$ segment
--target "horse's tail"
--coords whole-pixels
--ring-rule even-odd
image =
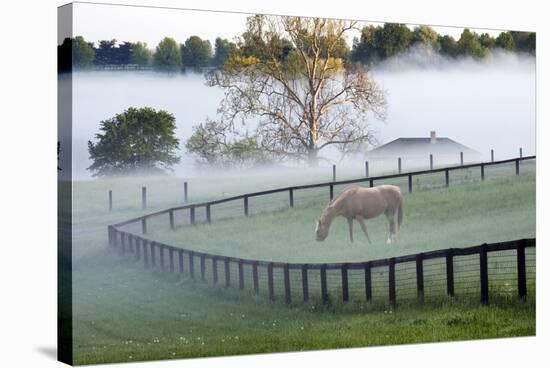
[[[398,229],[400,228],[403,218],[403,207],[402,203],[403,201],[401,196],[399,197],[398,212]]]

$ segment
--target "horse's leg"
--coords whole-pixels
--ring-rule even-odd
[[[353,219],[351,218],[347,218],[349,228],[350,240],[353,244]]]
[[[395,217],[394,214],[388,211],[386,212],[386,216],[389,222],[389,234],[386,242],[387,244],[391,244],[392,242],[395,224],[395,220],[394,222]]]
[[[367,230],[366,225],[363,218],[358,216],[356,218],[360,225],[363,231],[366,236],[369,243],[370,245],[371,243]]]

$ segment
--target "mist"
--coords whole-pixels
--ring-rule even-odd
[[[384,62],[371,69],[372,76],[385,91],[388,103],[386,122],[371,120],[371,127],[376,133],[377,140],[382,144],[401,137],[428,137],[431,130],[437,131],[437,137],[448,137],[481,153],[483,160],[488,160],[491,148],[495,151],[495,160],[517,156],[521,146],[525,155],[535,155],[535,57],[498,51],[481,60],[468,59],[451,60],[421,48],[417,48]],[[198,172],[194,158],[185,153],[184,146],[192,131],[192,126],[203,122],[207,117],[215,118],[218,106],[223,97],[223,91],[205,85],[203,75],[194,73],[169,75],[150,71],[77,71],[73,77],[73,172],[76,179],[90,179],[90,173],[86,169],[91,163],[88,157],[87,144],[99,130],[99,123],[130,107],[148,106],[166,110],[175,116],[182,160],[175,170],[176,175],[188,176]],[[321,152],[328,159],[320,165],[338,164],[357,167],[366,157],[361,154],[344,160],[335,152]]]

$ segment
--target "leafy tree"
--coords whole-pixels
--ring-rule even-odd
[[[110,40],[103,40],[99,41],[98,47],[96,50],[96,56],[94,62],[97,65],[105,65],[114,64],[115,57],[115,53],[116,39]]]
[[[513,37],[515,46],[517,51],[523,52],[527,52],[532,54],[536,54],[536,34],[532,32],[511,31],[510,33]]]
[[[219,67],[223,66],[225,62],[236,49],[236,45],[228,40],[217,37],[215,41],[214,52],[212,63],[215,66]]]
[[[456,57],[458,54],[458,48],[457,44],[455,40],[452,36],[447,35],[441,36],[441,34],[438,38],[438,40],[440,47],[440,54],[452,57]]]
[[[94,60],[95,56],[95,52],[93,48],[93,44],[87,43],[82,36],[76,36],[72,41],[73,66],[78,68],[91,66]]]
[[[393,23],[385,23],[380,32],[376,32],[377,39],[375,43],[383,49],[385,58],[394,56],[406,50],[409,46],[412,40],[412,33],[406,25]]]
[[[487,49],[481,45],[478,35],[466,28],[462,33],[460,38],[457,43],[457,50],[459,55],[470,56],[477,58],[481,58],[485,56],[487,52]]]
[[[376,42],[381,38],[377,35],[381,30],[380,26],[369,25],[362,28],[360,39],[354,39],[351,57],[353,62],[359,62],[365,64],[371,64],[380,61],[383,57],[384,52],[381,46]]]
[[[114,51],[114,59],[111,63],[119,65],[125,65],[130,64],[131,52],[133,45],[131,42],[124,42],[118,46]]]
[[[515,44],[514,39],[511,33],[509,32],[501,32],[497,38],[495,43],[497,47],[502,48],[502,49],[511,51],[515,49]]]
[[[131,50],[130,59],[130,64],[136,64],[140,66],[148,66],[151,62],[152,53],[147,47],[146,43],[138,42],[133,45]]]
[[[246,31],[235,54],[226,62],[224,68],[206,75],[208,85],[224,89],[225,97],[219,107],[220,121],[219,126],[226,132],[230,132],[237,138],[249,136],[254,137],[261,148],[270,155],[308,161],[312,165],[317,164],[319,152],[328,147],[335,147],[343,153],[353,152],[360,145],[373,139],[368,122],[371,114],[383,119],[386,104],[384,95],[365,68],[357,65],[346,65],[342,59],[335,57],[334,53],[341,40],[348,32],[356,27],[356,22],[326,19],[283,16],[255,16],[248,19]],[[254,132],[243,132],[236,123],[254,118]],[[292,43],[292,50],[284,57],[285,39]]]
[[[171,166],[179,162],[180,158],[174,152],[178,147],[179,141],[175,136],[175,119],[173,115],[163,110],[157,111],[149,107],[139,108],[130,107],[122,113],[111,118],[100,122],[100,133],[95,135],[96,143],[88,142],[88,150],[93,164],[87,169],[93,172],[93,176],[102,176],[119,175],[127,173],[150,172],[157,173],[171,170]]]
[[[181,69],[182,65],[182,61],[180,49],[178,45],[174,39],[166,37],[157,45],[156,50],[153,56],[153,65],[155,69],[163,71],[177,71]]]
[[[186,148],[187,152],[196,156],[199,163],[214,166],[222,166],[227,167],[232,166],[243,167],[256,165],[269,162],[270,158],[266,152],[261,149],[255,137],[245,136],[241,138],[235,136],[232,140],[228,135],[229,131],[228,127],[219,121],[207,120],[206,122],[193,127],[193,133],[186,143]]]
[[[197,36],[191,36],[186,40],[184,45],[181,46],[182,62],[183,66],[186,67],[195,68],[195,69],[207,66],[211,63],[212,57],[212,49],[211,44],[209,40],[203,40]]]
[[[495,48],[496,44],[496,39],[487,33],[482,33],[479,37],[479,41],[481,45],[485,48],[489,50]]]
[[[437,32],[430,27],[422,25],[423,26],[418,26],[414,28],[412,36],[411,44],[420,44],[425,45],[431,47],[434,51],[439,51],[440,48],[438,36],[439,36]]]

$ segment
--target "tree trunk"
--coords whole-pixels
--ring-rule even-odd
[[[308,148],[308,162],[310,167],[317,167],[318,165],[318,152],[317,148]]]

